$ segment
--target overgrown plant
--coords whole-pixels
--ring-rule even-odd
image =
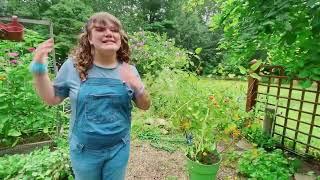
[[[51,151],[48,147],[44,147],[43,149],[39,149],[32,152],[30,154],[24,155],[17,154],[15,155],[0,157],[0,179],[50,179],[54,180],[65,179],[73,179],[71,169],[69,158],[68,150],[68,146],[66,140],[60,139],[57,147],[55,151]]]
[[[319,21],[320,5],[318,1],[306,0],[283,0],[271,1],[257,0],[253,1],[247,0],[216,0],[218,6],[217,13],[213,15],[211,25],[213,30],[223,30],[223,36],[220,40],[218,49],[222,52],[224,59],[224,63],[236,67],[239,65],[247,66],[252,59],[260,59],[269,64],[278,65],[283,65],[286,69],[286,74],[297,77],[307,79],[301,83],[306,88],[312,85],[312,80],[320,80],[320,66],[318,58],[320,54],[319,49],[320,45],[319,40],[320,39],[319,32],[320,28]]]
[[[263,131],[263,130],[260,123],[256,123],[254,124],[253,124],[249,127],[242,129],[242,134],[251,142],[255,144],[259,147],[263,148],[268,151],[276,150],[275,149],[278,142],[272,137],[264,132]]]
[[[30,53],[34,50],[34,46],[41,40],[41,36],[34,32],[27,30],[24,42],[16,42],[4,41],[0,42],[0,52],[3,53],[0,66],[0,146],[6,146],[10,145],[14,146],[20,139],[29,136],[33,136],[37,134],[49,134],[54,131],[57,118],[57,114],[56,107],[50,107],[45,105],[36,94],[33,87],[32,76],[29,70],[29,65],[32,59],[32,54]]]
[[[260,148],[261,149],[254,149],[247,151],[243,153],[239,161],[238,166],[238,171],[242,174],[250,178],[266,180],[273,179],[285,180],[290,179],[294,172],[294,168],[290,161],[285,158],[282,153],[281,150],[277,150],[270,153],[266,152],[264,149]]]
[[[188,143],[188,147],[186,149],[186,154],[191,160],[199,162],[203,164],[212,164],[218,162],[220,158],[217,155],[216,144],[223,140],[232,140],[232,138],[236,139],[240,135],[239,131],[232,132],[232,137],[228,134],[224,133],[224,128],[234,120],[235,114],[237,111],[237,103],[232,98],[226,97],[225,93],[221,90],[209,91],[204,91],[200,89],[196,89],[197,95],[191,97],[175,111],[173,115],[174,123],[179,129],[185,132]]]
[[[154,33],[146,31],[134,33],[130,36],[130,45],[132,52],[132,59],[140,73],[144,76],[147,75],[155,77],[158,76],[161,71],[166,68],[175,69],[183,69],[187,65],[188,61],[188,57],[186,52],[187,51],[174,46],[175,44],[172,39],[168,39],[166,35],[161,35]]]

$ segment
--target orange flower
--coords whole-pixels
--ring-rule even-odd
[[[215,100],[215,98],[212,94],[210,97],[209,95],[209,99],[214,100]]]

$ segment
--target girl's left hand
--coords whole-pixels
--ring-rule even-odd
[[[135,90],[137,90],[143,87],[143,83],[141,81],[134,73],[130,67],[131,66],[127,63],[123,62],[120,68],[120,75],[121,79],[127,83]]]

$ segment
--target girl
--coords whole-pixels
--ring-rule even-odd
[[[49,79],[47,72],[46,60],[54,45],[53,39],[49,39],[38,46],[35,52],[33,61],[31,64],[31,70],[34,74],[35,86],[38,94],[48,105],[55,105],[61,103],[65,98],[69,97],[71,102],[70,141],[70,156],[71,162],[76,179],[82,180],[123,180],[125,176],[125,172],[129,157],[130,145],[131,109],[132,109],[131,100],[133,100],[138,108],[146,110],[150,107],[150,100],[138,73],[135,67],[127,64],[130,62],[128,40],[119,20],[110,13],[102,12],[92,15],[85,26],[84,31],[81,35],[77,46],[74,50],[71,57],[64,62],[57,75],[53,83]]]

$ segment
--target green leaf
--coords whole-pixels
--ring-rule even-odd
[[[313,75],[312,74],[311,79],[316,81],[320,81],[320,75]]]
[[[305,69],[299,73],[298,77],[301,78],[308,78],[310,75],[310,71]]]
[[[247,71],[243,66],[239,66],[240,73],[242,74],[246,74],[247,72]]]
[[[8,133],[8,136],[11,136],[16,137],[21,136],[21,132],[14,129],[10,129]]]
[[[0,110],[7,109],[9,107],[7,106],[9,105],[5,104],[1,106],[0,105]]]
[[[291,31],[292,29],[292,28],[291,24],[287,21],[285,23],[285,30],[287,31]]]
[[[199,60],[201,60],[201,59],[198,55],[194,55],[195,58]]]
[[[299,84],[302,88],[308,88],[312,86],[312,81],[310,80],[306,80],[304,81],[300,81]]]
[[[314,171],[308,171],[307,174],[308,176],[312,176],[316,174],[315,173]]]
[[[312,72],[315,74],[320,75],[320,68],[316,68],[312,69]]]
[[[318,4],[318,0],[308,0],[307,2],[307,6],[311,7],[311,8],[315,6],[316,4],[317,2]]]
[[[20,138],[17,138],[13,144],[12,143],[11,147],[17,146],[16,145],[19,141]]]
[[[196,54],[200,54],[202,50],[202,48],[196,48],[195,52]]]
[[[261,66],[262,62],[263,61],[259,60],[257,62],[250,66],[250,69],[253,71],[255,71]]]
[[[43,132],[47,134],[49,132],[48,127],[47,127],[43,129]]]
[[[229,79],[230,78],[233,78],[237,75],[233,74],[228,74]]]
[[[260,82],[261,78],[258,74],[254,73],[250,74],[250,76],[254,78],[259,80]]]

